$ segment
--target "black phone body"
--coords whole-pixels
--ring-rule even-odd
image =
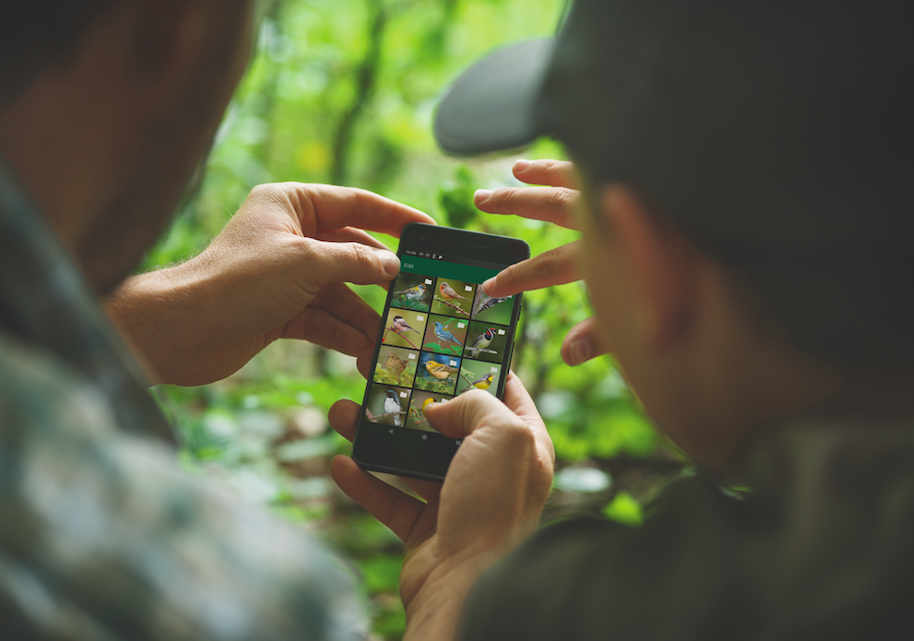
[[[391,283],[382,316],[382,321],[353,446],[353,459],[365,469],[430,480],[442,480],[461,441],[438,434],[423,417],[428,403],[445,402],[472,388],[484,389],[501,399],[512,357],[515,333],[521,309],[521,295],[498,299],[485,296],[480,285],[506,267],[529,257],[529,246],[519,239],[418,223],[404,227],[398,251],[401,262],[400,275]]]

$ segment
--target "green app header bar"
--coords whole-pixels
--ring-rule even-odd
[[[401,256],[401,271],[435,277],[450,278],[467,282],[480,284],[499,273],[498,270],[489,269],[475,266],[454,263],[412,256]]]

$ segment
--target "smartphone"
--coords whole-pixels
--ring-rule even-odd
[[[403,229],[398,250],[402,270],[390,285],[363,402],[352,454],[354,460],[365,469],[430,480],[442,480],[461,441],[438,434],[425,418],[424,411],[428,404],[446,402],[471,389],[482,389],[501,399],[512,356],[515,333],[522,305],[520,294],[504,298],[491,298],[482,293],[481,284],[508,266],[530,257],[529,245],[519,239],[413,222]]]

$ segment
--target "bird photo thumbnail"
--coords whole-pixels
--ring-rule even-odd
[[[409,348],[419,350],[428,320],[428,314],[409,310],[392,308],[388,312],[384,327],[383,344]]]
[[[463,355],[468,358],[489,361],[495,363],[503,362],[508,341],[510,328],[476,321],[472,321],[469,326],[465,350]]]
[[[447,355],[427,352],[422,352],[419,358],[419,365],[414,385],[416,389],[435,392],[442,394],[453,394],[458,381],[458,375],[460,368],[461,358]]]
[[[434,288],[434,297],[431,309],[431,313],[460,317],[469,319],[472,306],[478,284],[451,279],[439,278]]]
[[[409,406],[411,390],[384,385],[372,384],[370,392],[365,407],[365,414],[367,419],[372,422],[397,427],[405,425]]]
[[[430,392],[416,390],[413,393],[410,401],[409,410],[407,417],[406,427],[416,429],[427,431],[437,431],[431,427],[425,417],[424,410],[429,405],[435,403],[445,402],[452,397]]]
[[[385,346],[381,347],[372,380],[377,383],[406,387],[411,387],[415,376],[418,363],[418,352],[402,348]]]
[[[485,294],[480,286],[475,297],[471,312],[471,319],[494,324],[510,325],[514,306],[514,296],[492,298]]]
[[[423,350],[459,356],[463,353],[463,346],[466,341],[469,321],[456,318],[432,314],[429,318],[422,347]]]
[[[462,364],[456,389],[458,395],[471,389],[481,389],[487,391],[493,395],[497,394],[499,379],[502,370],[501,365],[497,365],[490,362],[476,361],[468,359],[464,359]]]
[[[391,306],[403,309],[409,309],[421,312],[428,312],[432,300],[434,285],[434,278],[406,272],[401,272],[393,287],[393,294],[391,300]]]

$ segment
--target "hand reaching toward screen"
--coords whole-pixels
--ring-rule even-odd
[[[380,321],[379,315],[344,283],[386,284],[400,271],[398,257],[363,230],[372,230],[397,237],[408,222],[435,223],[426,214],[367,191],[321,185],[286,183],[257,186],[217,238],[198,256],[180,265],[127,279],[105,305],[114,322],[150,364],[155,381],[194,386],[216,381],[238,370],[268,344],[280,338],[302,339],[350,355],[360,355],[374,346]]]
[[[502,188],[495,190],[478,190],[475,195],[475,205],[482,211],[495,214],[511,214],[530,219],[547,221],[569,229],[575,229],[573,213],[575,207],[582,206],[577,176],[573,163],[551,160],[528,161],[518,159],[512,171],[519,180],[532,185],[547,185],[521,188]],[[511,266],[482,285],[487,296],[498,297],[572,282],[582,279],[578,263],[581,247],[580,241],[574,241]],[[562,357],[568,365],[578,365],[607,352],[598,340],[596,323],[592,317],[571,328],[562,345]]]

